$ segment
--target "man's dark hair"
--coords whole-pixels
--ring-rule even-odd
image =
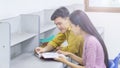
[[[56,18],[60,17],[64,18],[69,17],[69,12],[67,8],[65,7],[61,7],[57,9],[56,9],[54,13],[52,14],[51,19],[51,20],[55,20]]]

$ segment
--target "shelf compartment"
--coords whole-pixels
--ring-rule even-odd
[[[12,34],[11,39],[11,46],[13,46],[27,40],[36,36],[36,34],[31,34],[33,33],[29,34],[31,33],[20,32],[22,33],[16,33]]]
[[[40,29],[40,33],[43,33],[52,29],[56,28],[56,25],[48,25],[44,26],[41,26]]]

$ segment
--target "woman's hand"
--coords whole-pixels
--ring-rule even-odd
[[[72,53],[68,52],[67,52],[59,50],[56,52],[64,55],[67,56],[68,56]]]
[[[56,58],[54,58],[54,60],[59,61],[64,63],[68,61],[67,60],[65,57],[61,56],[60,56]]]

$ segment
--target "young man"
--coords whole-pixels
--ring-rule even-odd
[[[61,49],[59,50],[70,52],[75,54],[81,57],[82,57],[83,47],[83,40],[82,36],[78,36],[74,35],[74,34],[71,29],[71,26],[69,22],[69,13],[68,9],[64,7],[62,7],[58,8],[52,15],[51,18],[52,22],[53,20],[54,22],[60,31],[53,40],[48,43],[46,47],[43,48],[39,47],[35,48],[35,52],[39,53],[46,52],[50,51],[61,45],[66,39],[68,44],[66,47],[59,48]]]

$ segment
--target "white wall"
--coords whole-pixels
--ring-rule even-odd
[[[82,0],[0,0],[0,20],[3,19],[16,16],[20,14],[26,13],[30,13],[39,11],[43,9],[47,9],[54,8],[61,6],[68,5],[76,3],[82,3]]]
[[[55,8],[62,6],[69,5],[77,3],[77,4],[81,3],[79,4],[83,4],[83,0],[0,0],[0,20],[3,19],[16,16],[20,14],[26,13],[30,13],[39,11],[44,9],[48,9]],[[91,12],[87,12],[88,15],[94,24],[95,25],[99,26],[103,26],[105,30],[104,35],[104,39],[107,46],[110,58],[114,58],[120,51],[120,45],[119,41],[120,37],[119,34],[120,36],[120,18],[119,20],[120,16],[120,13],[99,13]]]
[[[99,26],[103,26],[104,28],[104,32],[105,30],[104,35],[104,40],[107,46],[110,58],[114,58],[119,52],[120,54],[120,35],[119,37],[120,33],[120,29],[119,31],[120,27],[120,13],[99,13],[91,12],[87,12],[88,15],[91,20],[94,24],[95,25]]]

